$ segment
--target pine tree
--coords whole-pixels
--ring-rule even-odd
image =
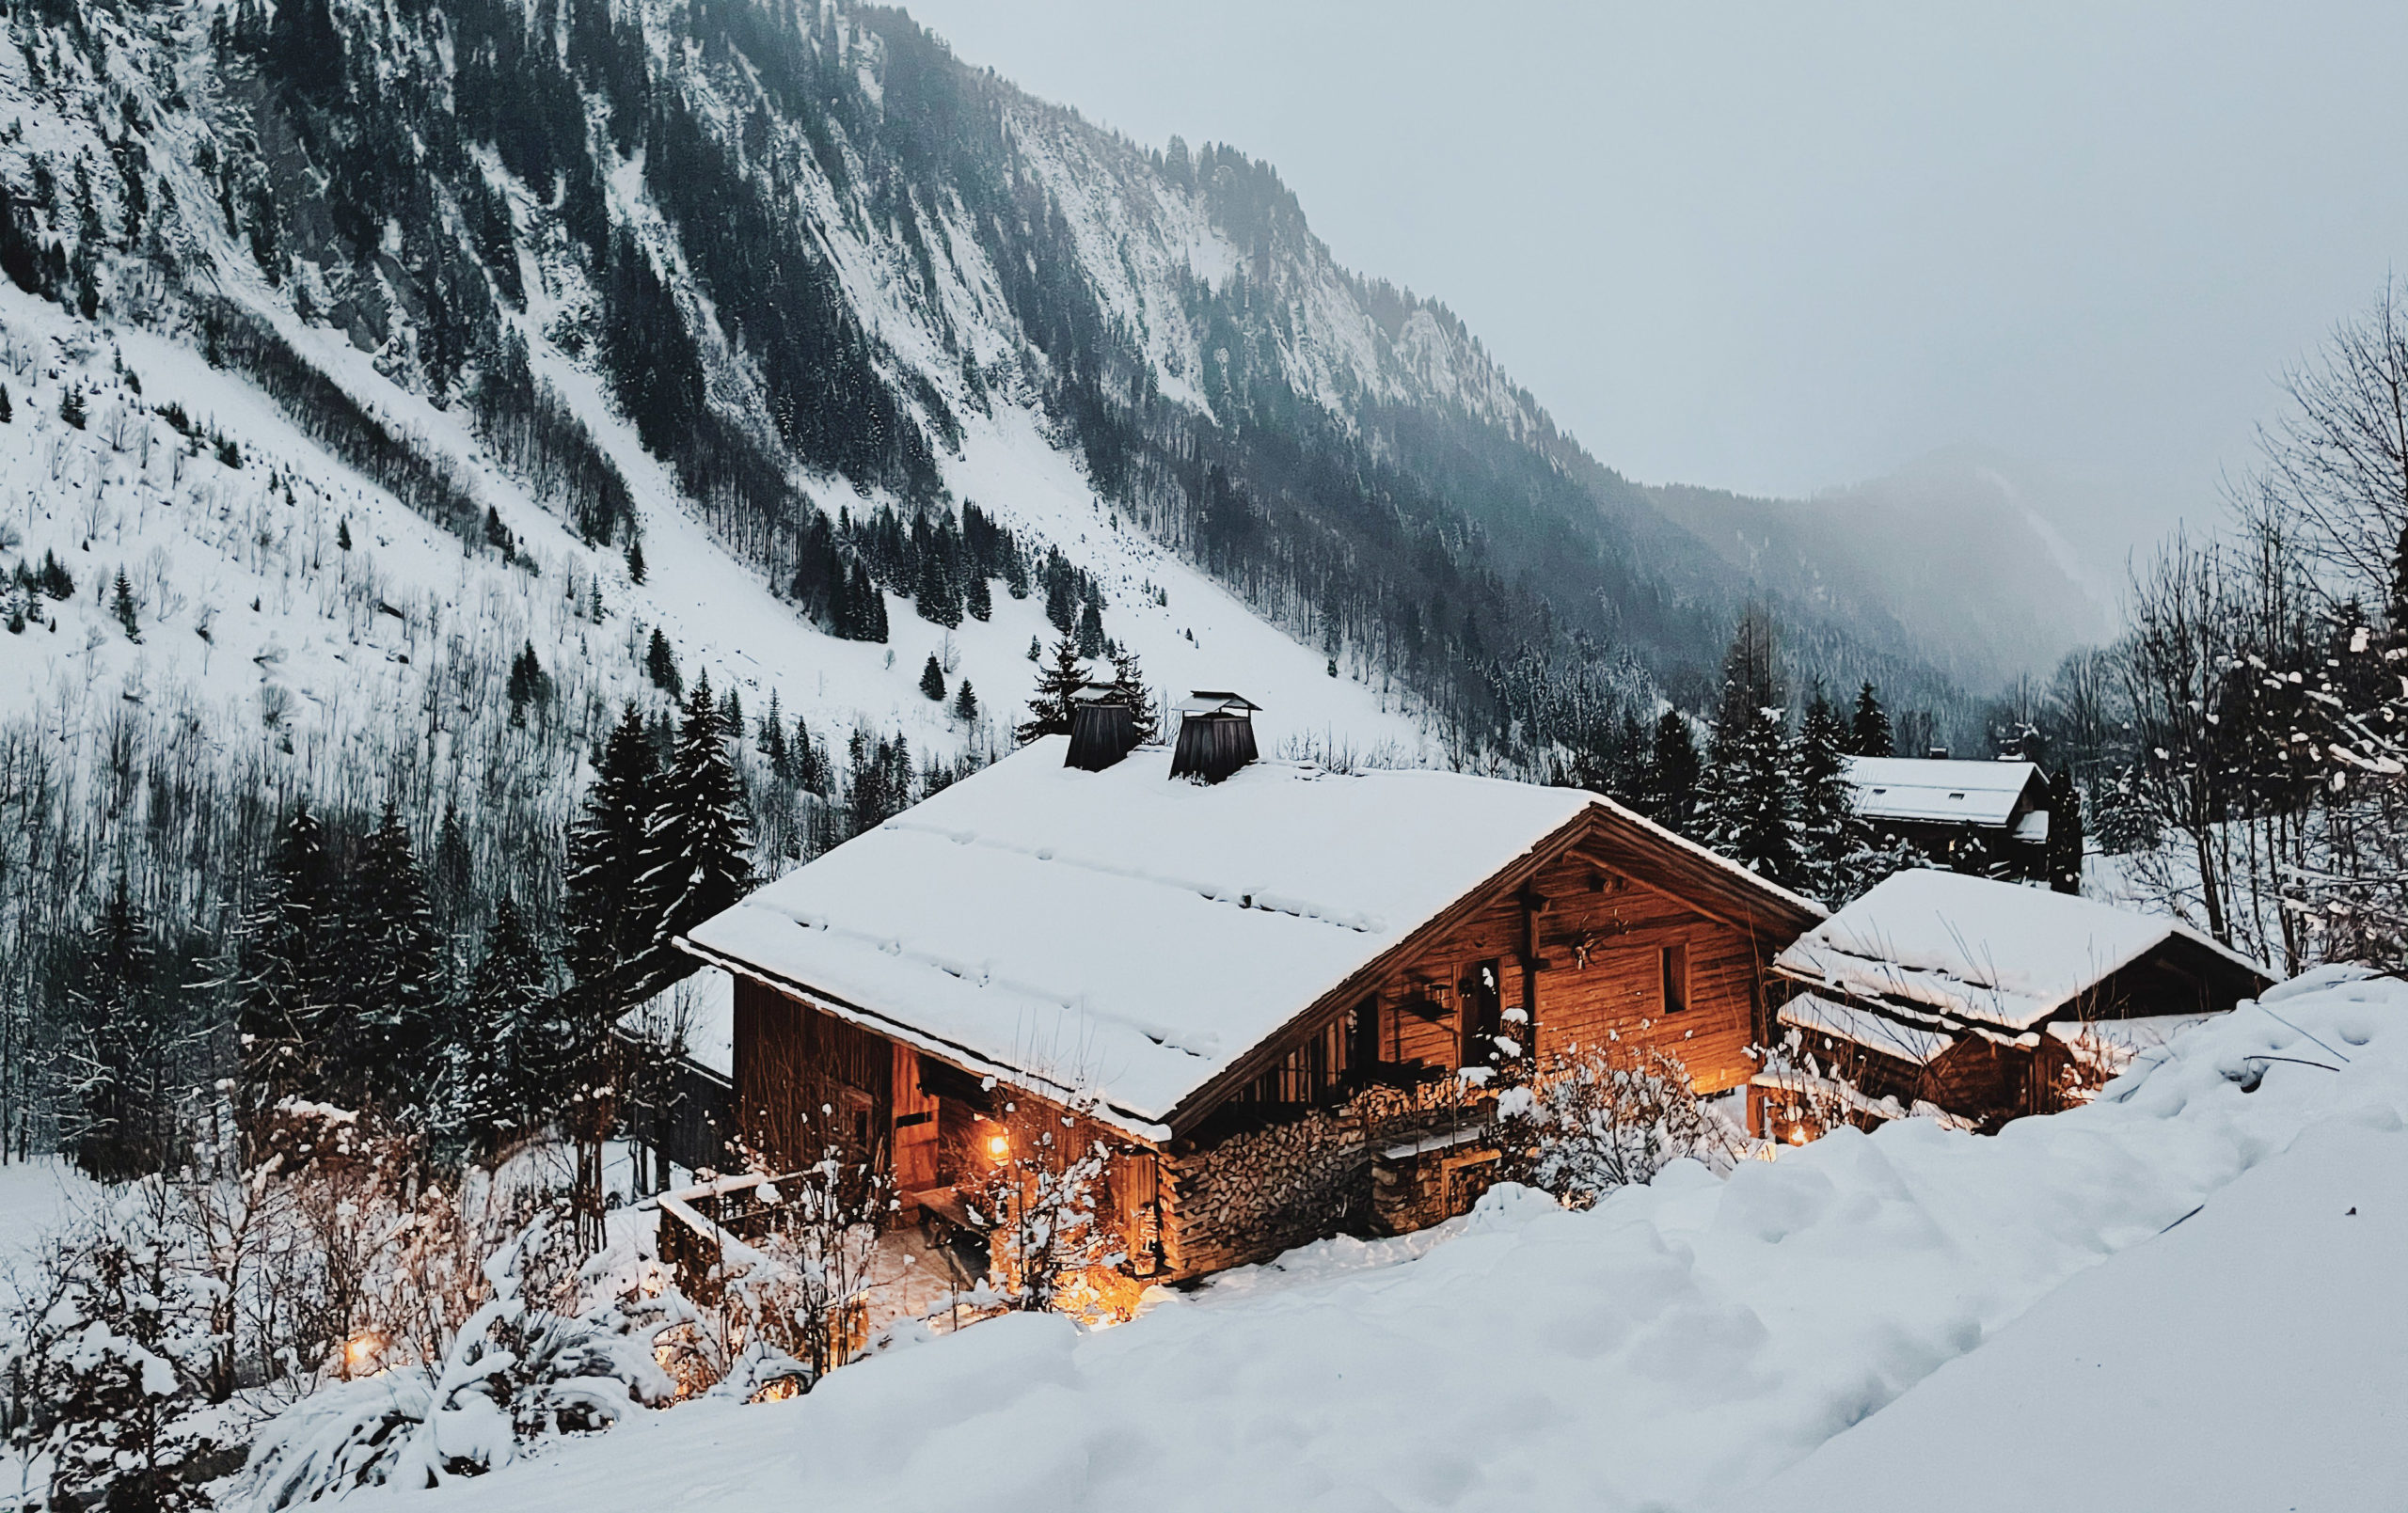
[[[1650,819],[1684,836],[1695,836],[1699,791],[1703,764],[1688,718],[1675,709],[1667,709],[1658,717],[1644,764],[1640,809]]]
[[[70,426],[79,430],[84,428],[87,418],[85,402],[80,386],[71,386],[62,395],[59,413],[61,419]]]
[[[1135,739],[1141,745],[1151,744],[1159,738],[1158,713],[1137,655],[1133,650],[1121,649],[1111,656],[1115,673],[1112,688],[1117,698],[1132,711]]]
[[[939,544],[941,538],[933,538],[922,556],[914,604],[921,618],[948,628],[960,625],[963,616],[960,590],[954,575],[951,555]]]
[[[1790,767],[1769,621],[1752,607],[1744,617],[1725,658],[1722,693],[1710,736],[1701,791],[1702,840],[1773,881],[1786,885],[1797,877],[1797,793]]]
[[[970,572],[963,588],[963,607],[970,618],[982,623],[990,622],[993,610],[990,585],[984,572],[974,567]],[[5,414],[0,414],[0,421],[5,421]]]
[[[946,690],[944,676],[937,656],[932,652],[927,659],[918,684],[920,692],[932,701],[941,703],[945,700]]]
[[[473,858],[470,843],[456,803],[447,802],[437,831],[436,843],[428,866],[428,886],[433,911],[448,954],[460,935],[467,930],[476,905]]]
[[[646,995],[684,974],[679,959],[667,954],[665,943],[737,903],[752,884],[743,796],[706,674],[699,678],[683,712],[673,762],[661,786],[661,799],[646,832],[647,869],[641,885],[657,927],[653,960],[642,985]]]
[[[661,930],[642,889],[658,771],[657,749],[637,706],[630,701],[609,737],[579,816],[570,830],[563,907],[569,925],[569,964],[579,989],[606,1025],[637,1001],[631,986],[635,966],[650,952]]]
[[[568,1073],[569,1034],[544,954],[508,892],[503,893],[486,936],[483,952],[470,977],[463,1017],[465,1032],[453,1050],[453,1101],[446,1121],[452,1129],[489,1155],[510,1135],[530,1130],[556,1111]]]
[[[1835,909],[1860,891],[1857,876],[1860,858],[1870,843],[1870,833],[1856,812],[1845,767],[1853,733],[1817,686],[1800,725],[1793,764],[1797,788],[1798,831],[1798,882],[1802,890]]]
[[[13,405],[5,385],[0,385],[0,424],[10,423],[13,419]]]
[[[347,1007],[364,1032],[364,1056],[338,1072],[336,1083],[350,1107],[376,1104],[394,1107],[422,1102],[433,1086],[444,1029],[439,950],[423,876],[394,801],[384,805],[378,827],[366,839],[345,899],[344,967],[349,987]]]
[[[340,551],[347,553],[353,550],[354,544],[346,518],[339,520],[336,544]]]
[[[514,659],[507,686],[507,697],[511,706],[511,723],[515,726],[523,724],[525,709],[530,702],[539,701],[547,696],[549,683],[530,639]]]
[[[759,728],[758,740],[774,777],[782,783],[792,783],[794,777],[791,751],[782,716],[778,692],[774,686],[771,690],[769,708]]]
[[[626,565],[632,583],[642,586],[646,580],[646,566],[640,540],[630,539],[626,553]]]
[[[2080,794],[2074,784],[2069,768],[2061,766],[2050,780],[2051,810],[2047,851],[2051,890],[2063,893],[2079,894],[2082,890],[2085,831]]]
[[[483,532],[486,543],[498,549],[507,563],[515,563],[516,557],[516,545],[514,534],[502,521],[495,508],[489,505],[484,518]]]
[[[1097,603],[1094,599],[1088,599],[1082,609],[1077,627],[1077,644],[1079,655],[1093,658],[1105,654],[1106,641]]]
[[[1088,670],[1067,636],[1056,639],[1052,654],[1052,664],[1041,670],[1036,690],[1028,705],[1031,717],[1017,728],[1016,738],[1022,745],[1047,735],[1069,734],[1071,723],[1071,696],[1087,686]]]
[[[1849,754],[1861,757],[1888,757],[1894,754],[1893,737],[1890,718],[1877,698],[1873,685],[1867,681],[1861,684],[1856,701],[1850,733]]]
[[[954,717],[965,726],[974,725],[979,714],[979,704],[969,679],[965,678],[959,684],[953,705]]]
[[[657,625],[652,632],[645,657],[645,669],[650,681],[673,698],[683,696],[683,683],[670,643],[662,631]]]
[[[80,1169],[102,1181],[121,1181],[159,1171],[169,1158],[175,1126],[170,1041],[156,942],[147,921],[132,901],[127,879],[120,874],[104,909],[77,944],[75,970],[69,992],[71,1024],[62,1070],[68,1096],[64,1134]]]
[[[284,1097],[322,1097],[328,1061],[351,1055],[350,1034],[356,1027],[342,1014],[335,981],[340,915],[328,894],[327,864],[323,830],[304,799],[297,802],[281,834],[260,896],[245,918],[240,931],[239,1115],[251,1127]]]
[[[142,639],[132,586],[125,571],[121,566],[114,580],[110,608],[111,614],[119,623],[130,641],[139,643]]]
[[[2102,853],[2115,857],[2150,849],[2159,843],[2162,831],[2160,819],[2144,796],[2137,769],[2128,765],[2115,775],[2099,796],[2097,818],[2098,834]]]

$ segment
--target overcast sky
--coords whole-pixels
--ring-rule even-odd
[[[1145,142],[1223,140],[1275,164],[1339,260],[1447,302],[1595,455],[1634,477],[1795,495],[1877,476],[1943,445],[1978,442],[2034,465],[2139,535],[2182,512],[2212,516],[2218,471],[2247,465],[2252,424],[2275,405],[2273,379],[2341,315],[2368,302],[2408,245],[2400,155],[2408,143],[2408,5],[1932,5],[1206,0],[921,0],[909,8],[968,59]]]

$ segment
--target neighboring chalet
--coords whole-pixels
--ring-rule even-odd
[[[2036,764],[2027,761],[1968,761],[1933,758],[1849,758],[1846,775],[1853,790],[1855,809],[1879,831],[1912,843],[1928,859],[1956,872],[2046,881],[2051,804],[2048,780]]]
[[[1921,1106],[1983,1130],[2083,1100],[2138,1049],[2161,1043],[2199,1018],[2229,1011],[2273,982],[2266,969],[2176,922],[2130,912],[2076,896],[1933,869],[1897,873],[1779,953],[1774,969],[1790,994],[1775,1013],[1777,1026],[1795,1031],[1825,1077],[1848,1084],[1856,1115],[1878,1119]],[[1793,1071],[1759,1074],[1750,1095],[1751,1127],[1768,1138],[1811,1134],[1831,1111],[1813,1109],[1812,1087]]]
[[[673,1185],[668,1166],[681,1167],[690,1173],[726,1166],[728,1143],[735,1132],[732,1115],[734,990],[732,978],[724,970],[705,967],[622,1015],[615,1029],[624,1044],[642,1048],[623,1114],[630,1136],[650,1154],[657,1168],[642,1185],[657,1190]]]
[[[1823,916],[1815,907],[1590,793],[1429,771],[1360,771],[1255,760],[1250,703],[1214,693],[1183,704],[1179,749],[1129,749],[1085,708],[1070,736],[1041,739],[784,877],[693,930],[683,948],[735,976],[732,1069],[735,1120],[744,1140],[781,1164],[812,1160],[832,1142],[891,1168],[905,1211],[961,1220],[960,1195],[1011,1138],[1005,1105],[1038,1109],[1113,1151],[1108,1207],[1137,1277],[1174,1281],[1263,1258],[1318,1236],[1409,1230],[1463,1209],[1495,1169],[1477,1068],[1608,1038],[1675,1053],[1707,1094],[1749,1081],[1773,954]]]

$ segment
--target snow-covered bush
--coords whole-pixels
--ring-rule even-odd
[[[1074,1111],[1006,1101],[999,1131],[987,1137],[989,1166],[979,1186],[978,1206],[991,1223],[990,1239],[996,1286],[1021,1309],[1091,1312],[1105,1300],[1096,1295],[1105,1277],[1123,1261],[1118,1237],[1101,1216],[1109,1171],[1109,1149],[1089,1138]]]
[[[45,1243],[16,1269],[17,1300],[0,1334],[0,1418],[11,1448],[45,1474],[47,1506],[169,1509],[205,1505],[198,1485],[227,1470],[228,1450],[203,1393],[215,1349],[210,1291],[189,1269],[158,1188],[135,1189]]]
[[[657,1337],[690,1316],[675,1299],[612,1298],[578,1307],[573,1281],[565,1303],[548,1300],[542,1263],[552,1254],[553,1216],[547,1213],[488,1258],[481,1269],[489,1293],[432,1362],[400,1363],[304,1398],[261,1430],[237,1486],[262,1508],[279,1509],[362,1486],[425,1487],[505,1465],[543,1438],[608,1428],[632,1409],[673,1401],[676,1387],[654,1357]]]
[[[894,1205],[890,1176],[830,1145],[818,1161],[800,1171],[774,1174],[768,1160],[754,1154],[749,1161],[761,1181],[749,1190],[749,1241],[724,1237],[710,1287],[699,1289],[690,1322],[663,1335],[665,1363],[686,1395],[703,1392],[744,1401],[769,1392],[806,1391],[822,1376],[857,1356],[865,1345],[868,1297],[879,1234]],[[684,1222],[665,1213],[663,1223]]]
[[[1589,1207],[1615,1188],[1647,1182],[1673,1160],[1691,1158],[1725,1173],[1746,1149],[1742,1136],[1703,1104],[1682,1063],[1663,1051],[1634,1051],[1613,1045],[1558,1051],[1526,1086],[1507,1088],[1498,1097],[1497,1116],[1508,1134],[1508,1147],[1521,1153],[1522,1179],[1572,1207]]]

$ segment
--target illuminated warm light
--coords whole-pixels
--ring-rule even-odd
[[[999,1133],[989,1138],[987,1147],[990,1158],[1000,1161],[1006,1158],[1009,1152],[1009,1140],[1006,1134]]]
[[[1795,1145],[1801,1145],[1806,1143],[1806,1135],[1802,1126],[1798,1125],[1793,1125],[1788,1133],[1789,1143]]]
[[[350,1338],[345,1345],[345,1357],[349,1365],[356,1368],[367,1364],[378,1355],[385,1345],[381,1337],[372,1332],[363,1332]]]

